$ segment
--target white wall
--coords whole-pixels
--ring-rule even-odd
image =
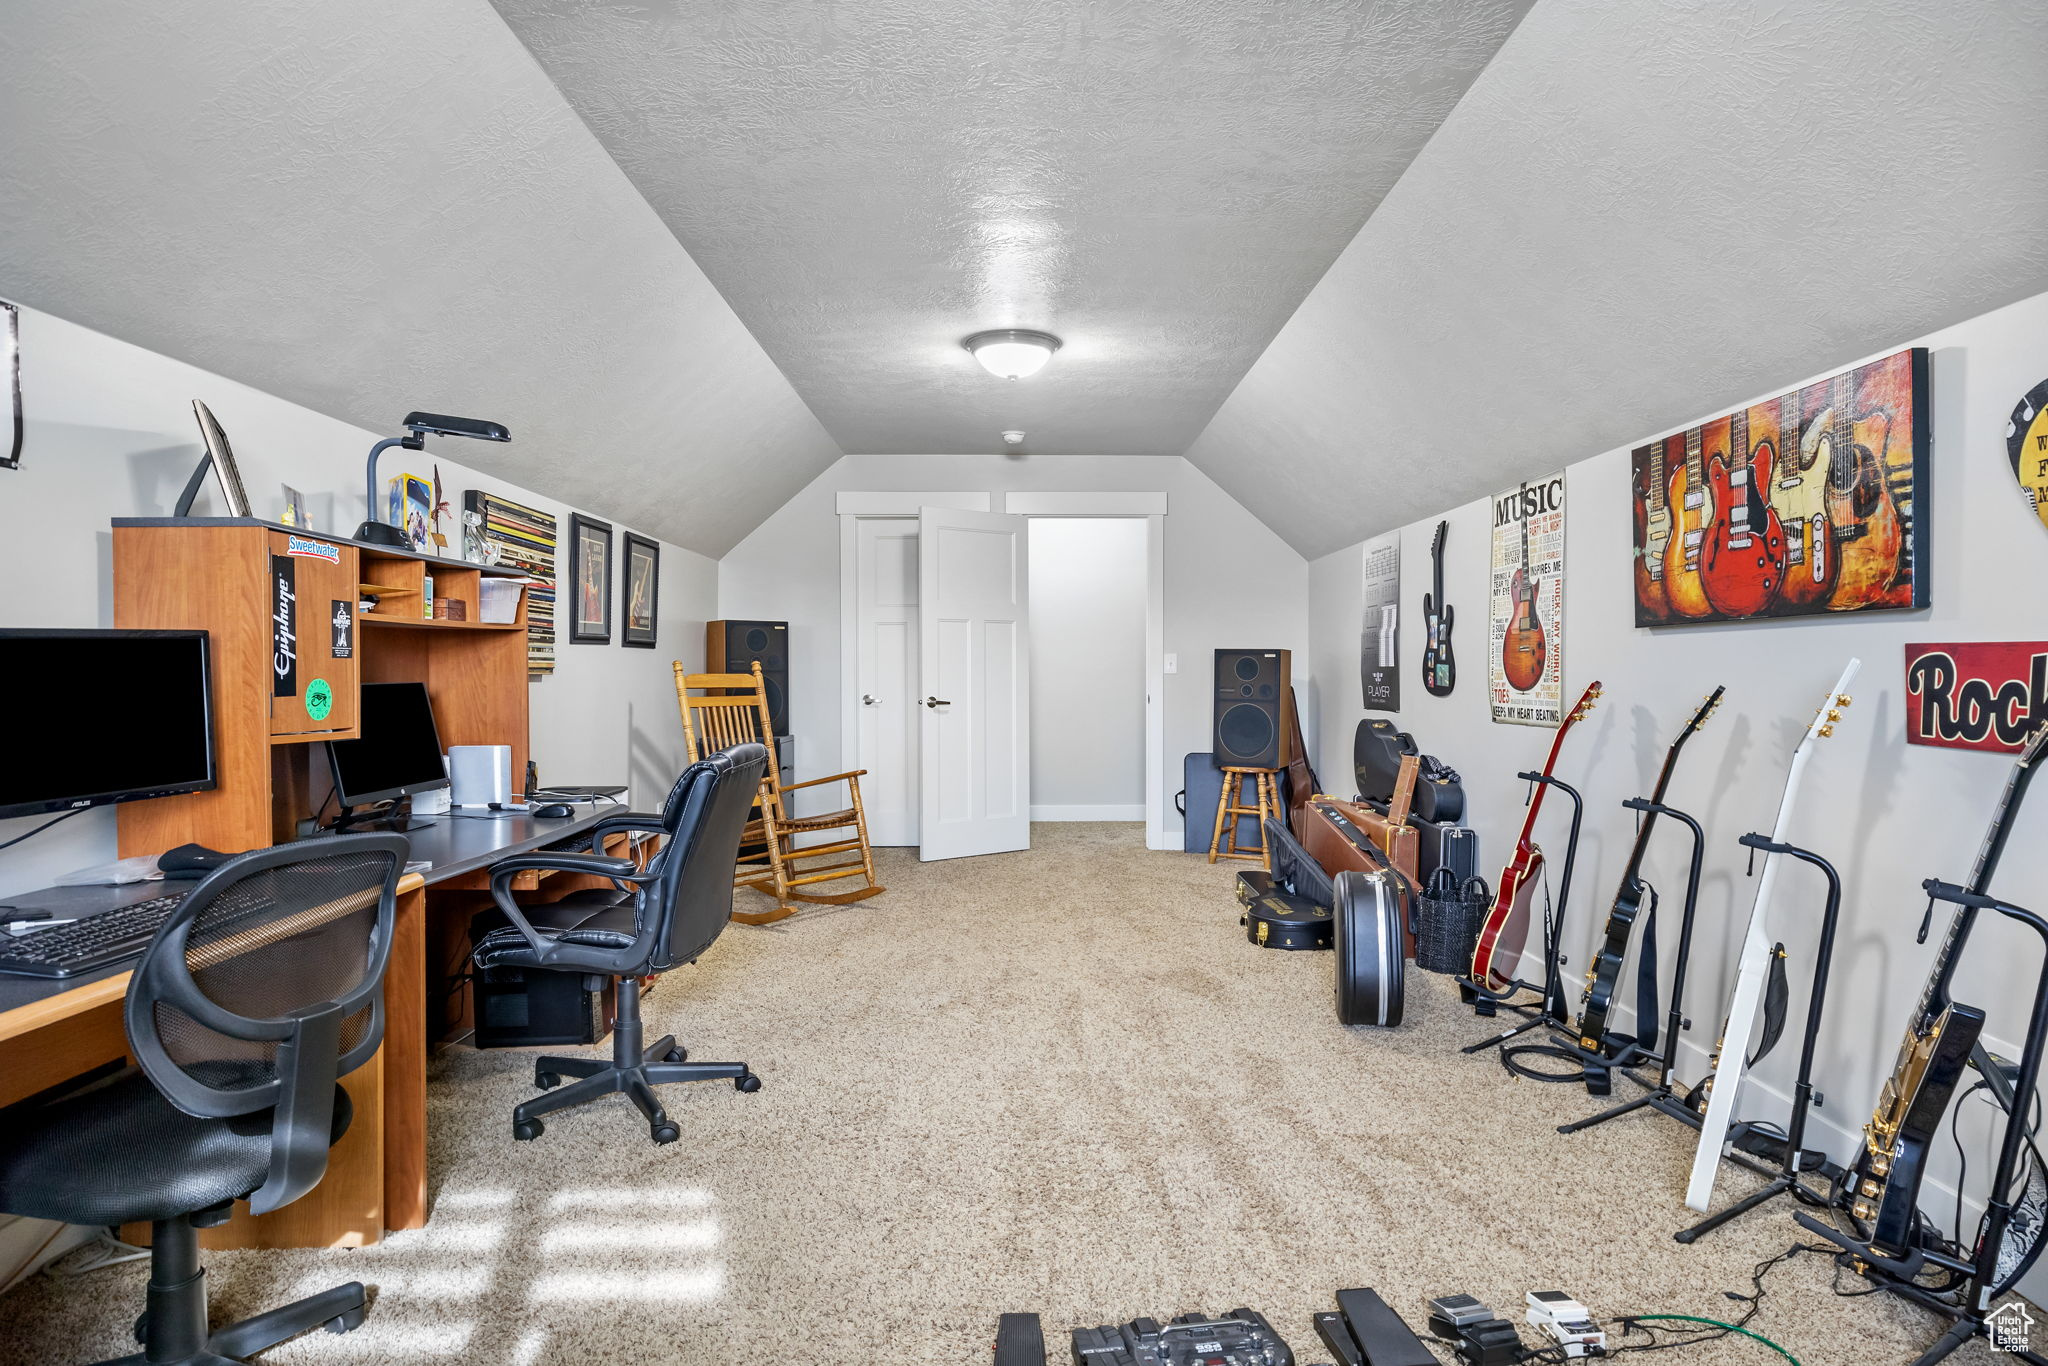
[[[1791,749],[1850,654],[1864,661],[1852,709],[1812,758],[1790,838],[1834,860],[1844,878],[1845,900],[1815,1075],[1826,1098],[1813,1139],[1846,1156],[1886,1074],[1935,950],[1914,945],[1925,877],[1965,881],[2011,762],[2009,757],[1904,744],[1903,647],[1910,642],[2048,637],[2038,586],[2048,575],[2048,539],[2013,482],[2003,432],[2012,405],[2048,371],[2048,294],[1919,338],[1881,339],[1873,358],[1912,344],[1931,347],[1932,491],[1919,502],[1931,525],[1933,607],[1925,611],[1653,630],[1633,627],[1628,451],[1613,449],[1568,467],[1567,586],[1564,639],[1567,704],[1596,677],[1607,689],[1598,710],[1568,738],[1557,773],[1583,790],[1588,812],[1564,940],[1571,982],[1583,973],[1634,835],[1620,801],[1649,789],[1668,743],[1707,690],[1726,683],[1725,705],[1685,752],[1669,800],[1701,820],[1709,838],[1686,1005],[1693,1024],[1679,1056],[1682,1078],[1701,1076],[1723,1014],[1754,890],[1737,837],[1773,823]],[[1541,765],[1552,731],[1490,724],[1484,695],[1487,505],[1482,501],[1447,509],[1446,597],[1458,612],[1459,685],[1448,699],[1405,686],[1398,724],[1462,773],[1490,878],[1507,854],[1524,812],[1516,771]],[[1319,557],[1310,567],[1313,672],[1320,720],[1318,747],[1327,786],[1348,782],[1350,733],[1361,714],[1357,662],[1361,547]],[[2016,1058],[2042,950],[2030,933],[1994,915],[1981,922],[1956,982],[1956,997],[1988,1009],[1991,1047]],[[2048,794],[2038,787],[2006,853],[1994,891],[2048,911]],[[1821,895],[1817,876],[1798,868],[1784,873],[1770,931],[1789,945],[1795,1002],[1804,1000]],[[1661,944],[1673,955],[1687,841],[1669,822],[1659,828],[1647,874],[1666,894]],[[1743,1112],[1766,1114],[1790,1094],[1801,1017],[1796,1014],[1785,1041],[1761,1066]],[[1419,620],[1434,516],[1402,529],[1404,620]],[[1567,805],[1553,796],[1539,825],[1538,842],[1561,855]],[[1971,1179],[1978,1190],[1990,1166],[1982,1141],[1972,1148]],[[1821,377],[1783,374],[1761,398]],[[1953,1146],[1942,1140],[1938,1171],[1953,1172]],[[1412,646],[1403,662],[1413,679],[1420,667]]]
[[[368,432],[152,352],[24,307],[21,321],[25,440],[20,470],[0,474],[0,625],[102,627],[112,624],[111,517],[167,514],[202,451],[190,404],[205,399],[231,439],[255,515],[274,519],[282,511],[281,483],[306,492],[319,530],[346,533],[362,520],[362,464],[372,442],[394,432]],[[657,801],[683,760],[669,662],[679,657],[697,667],[717,585],[714,561],[673,545],[662,546],[659,638],[656,650],[570,644],[562,632],[556,673],[531,685],[532,753],[546,782],[632,782],[638,803]],[[45,885],[52,875],[114,857],[116,817],[110,808],[89,811],[0,856],[0,895]],[[382,473],[439,468],[453,504],[472,486],[496,491],[562,516],[565,537],[567,508],[450,460],[466,442],[439,440],[426,453],[385,452]],[[194,512],[219,516],[217,486],[210,484]],[[32,828],[31,820],[0,821],[0,841]]]
[[[791,627],[791,727],[798,740],[799,778],[837,770],[840,757],[839,601],[839,533],[835,496],[842,491],[1164,491],[1168,498],[1164,527],[1164,652],[1179,655],[1179,674],[1165,678],[1164,793],[1180,790],[1182,755],[1210,749],[1211,655],[1216,647],[1271,646],[1302,650],[1308,641],[1307,566],[1300,556],[1204,475],[1177,457],[1119,456],[1008,457],[993,455],[921,456],[844,456],[719,561],[718,599],[721,616],[787,619]],[[1180,823],[1168,799],[1165,813],[1168,838],[1178,835]]]
[[[1142,820],[1145,794],[1143,772],[1148,525],[1144,518],[1032,518],[1029,524],[1031,803],[1033,820]]]

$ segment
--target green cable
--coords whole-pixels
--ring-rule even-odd
[[[1737,1325],[1701,1317],[1678,1314],[1640,1314],[1628,1316],[1628,1322],[1665,1321],[1680,1321],[1701,1324],[1739,1334],[1757,1341],[1777,1352],[1794,1366],[1800,1366],[1798,1359],[1780,1345],[1757,1333]]]

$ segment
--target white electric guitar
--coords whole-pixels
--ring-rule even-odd
[[[1778,858],[1767,851],[1738,965],[1735,988],[1723,1034],[1702,1089],[1708,1099],[1685,1203],[1697,1212],[1707,1210],[1748,1059],[1749,1048],[1774,951],[1766,926],[1778,868]],[[1851,658],[1794,752],[1772,835],[1773,842],[1784,843],[1806,763],[1815,742],[1832,734],[1833,725],[1851,700],[1846,691],[1861,665],[1859,659]]]

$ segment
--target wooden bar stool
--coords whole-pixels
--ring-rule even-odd
[[[1212,864],[1220,858],[1262,862],[1270,872],[1270,862],[1264,827],[1266,820],[1279,814],[1281,807],[1277,792],[1278,769],[1225,766],[1208,860]],[[1239,818],[1245,815],[1257,816],[1259,841],[1256,846],[1241,845],[1238,840]],[[1247,777],[1253,778],[1257,805],[1242,805],[1242,782]]]

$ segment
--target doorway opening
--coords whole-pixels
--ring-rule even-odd
[[[1148,522],[1142,518],[1046,516],[1029,519],[1030,757],[1030,812],[1032,821],[1142,821],[1145,816],[1145,737]]]
[[[841,750],[844,767],[861,770],[872,844],[917,847],[924,860],[1028,847],[1030,820],[1142,820],[1148,848],[1178,848],[1167,836],[1163,729],[1164,493],[841,493]],[[1007,535],[1017,558],[1006,580],[987,552]],[[1046,593],[1049,625],[1034,629],[1031,592]],[[1034,586],[1033,559],[1068,571]],[[977,599],[1011,591],[1022,590],[1010,604]],[[1052,704],[1031,705],[1040,688],[1052,689]],[[943,570],[947,545],[958,562],[957,571]],[[1040,521],[1064,524],[1032,536]],[[1108,575],[1118,591],[1101,591]]]

